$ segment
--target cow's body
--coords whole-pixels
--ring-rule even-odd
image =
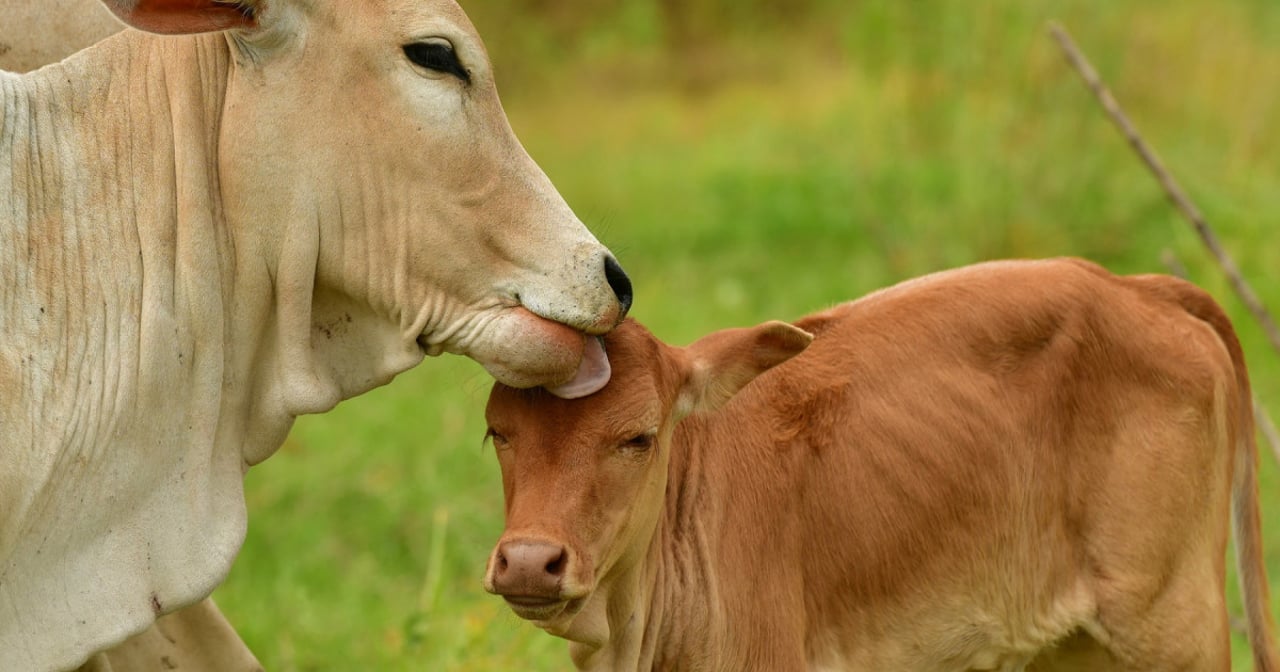
[[[66,60],[23,76],[0,72],[0,603],[0,669],[64,670],[150,626],[158,617],[205,598],[225,576],[245,534],[242,474],[279,447],[297,414],[319,412],[387,381],[428,355],[450,352],[472,356],[498,377],[523,384],[572,378],[594,343],[583,335],[609,330],[630,302],[623,274],[520,147],[503,116],[482,44],[460,9],[450,0],[234,3],[107,0],[118,16],[150,30],[202,34],[159,36],[128,29]]]
[[[929,672],[976,670],[1229,670],[1224,560],[1234,491],[1245,593],[1259,669],[1275,670],[1260,555],[1250,400],[1242,355],[1228,320],[1208,296],[1184,282],[1160,276],[1118,277],[1082,262],[990,263],[912,281],[796,322],[815,337],[807,349],[779,326],[718,333],[683,350],[665,347],[631,324],[606,337],[615,380],[597,395],[571,402],[496,386],[488,412],[504,473],[509,521],[486,578],[487,588],[507,596],[515,611],[570,641],[575,664],[591,670],[885,670]],[[718,411],[698,412],[734,391],[764,371]],[[629,449],[647,435],[657,438],[651,449]]]

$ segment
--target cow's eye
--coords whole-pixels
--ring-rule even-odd
[[[470,83],[471,79],[469,71],[461,64],[453,47],[449,43],[442,41],[427,41],[407,44],[402,47],[407,58],[416,65],[425,69],[454,76],[463,82]]]
[[[621,446],[623,449],[638,452],[649,450],[652,446],[654,441],[654,434],[650,432],[646,432],[632,437],[623,442]]]

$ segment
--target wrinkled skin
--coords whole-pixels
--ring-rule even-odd
[[[224,578],[244,536],[243,472],[278,449],[297,414],[319,412],[387,381],[428,354],[455,353],[475,358],[500,380],[517,387],[575,382],[590,336],[611,330],[628,308],[631,288],[614,261],[578,220],[512,134],[498,99],[485,49],[463,12],[450,0],[390,0],[356,3],[283,0],[245,8],[184,2],[111,0],[109,7],[122,21],[170,36],[126,30],[68,59],[24,76],[0,73],[0,293],[0,389],[20,391],[0,400],[0,651],[19,669],[65,669],[149,626],[157,617],[202,599]],[[402,47],[422,42],[457,61],[454,71],[411,61]]]

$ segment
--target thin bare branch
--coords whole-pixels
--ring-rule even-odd
[[[1253,399],[1254,413],[1257,427],[1270,447],[1273,455],[1280,462],[1280,435],[1271,417],[1255,396]]]
[[[1236,264],[1221,245],[1218,238],[1201,213],[1186,195],[1174,177],[1170,174],[1154,151],[1143,139],[1082,52],[1078,49],[1065,28],[1056,22],[1050,24],[1050,32],[1072,65],[1084,80],[1108,115],[1156,178],[1172,203],[1188,220],[1225,274],[1233,289],[1261,326],[1274,349],[1280,354],[1280,331],[1270,314],[1240,272]]]

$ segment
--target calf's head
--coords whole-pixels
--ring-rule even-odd
[[[333,396],[349,397],[416,363],[423,353],[453,352],[473,357],[504,383],[519,386],[564,384],[577,372],[592,335],[607,332],[624,317],[632,297],[628,279],[612,256],[584,227],[515,138],[500,103],[486,49],[462,9],[452,0],[103,0],[118,17],[141,30],[162,33],[224,32],[230,56],[222,81],[205,82],[224,99],[209,119],[217,119],[217,172],[224,216],[236,237],[237,266],[258,269],[276,293],[281,340],[312,345],[284,355],[285,365],[306,370],[302,383],[329,385]],[[330,340],[357,333],[353,341],[332,345],[314,342],[313,331]]]
[[[608,384],[596,394],[572,400],[560,399],[540,389],[515,389],[499,383],[493,387],[485,413],[502,472],[506,507],[506,529],[490,558],[485,579],[485,590],[503,596],[516,613],[555,634],[579,640],[578,632],[599,628],[574,621],[599,617],[597,609],[582,610],[589,604],[602,606],[610,600],[611,580],[634,569],[646,555],[665,501],[672,433],[678,421],[687,414],[715,410],[760,374],[803,351],[813,336],[786,323],[771,322],[753,328],[718,331],[683,349],[664,345],[638,324],[628,320],[603,339],[614,374]]]

